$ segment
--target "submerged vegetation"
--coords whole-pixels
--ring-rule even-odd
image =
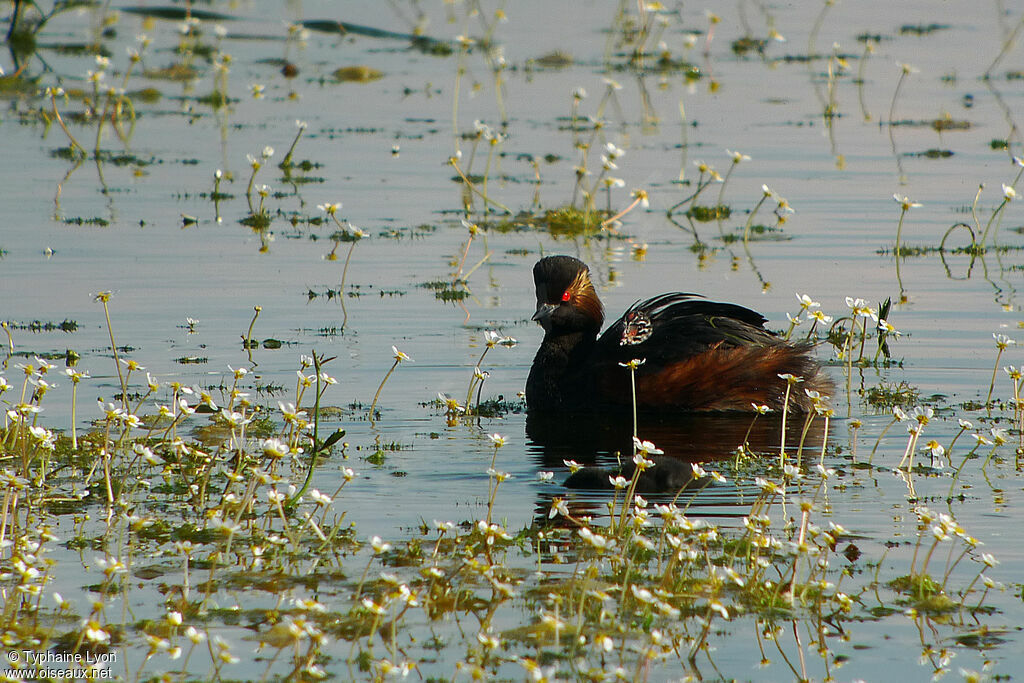
[[[836,3],[824,2],[806,30],[805,49],[785,43],[774,7],[741,5],[735,20],[647,2],[622,2],[587,35],[605,44],[586,55],[560,33],[551,51],[502,40],[512,13],[528,9],[465,3],[393,3],[402,31],[333,19],[289,18],[286,27],[238,15],[235,5],[124,7],[72,2],[9,2],[0,94],[8,103],[2,125],[29,130],[42,164],[62,165],[31,229],[56,242],[36,248],[37,233],[5,233],[3,257],[12,318],[2,321],[0,464],[0,628],[10,679],[57,678],[55,671],[123,680],[691,680],[747,678],[834,680],[852,670],[858,678],[958,674],[968,680],[1009,676],[1020,640],[1020,552],[1006,541],[1024,450],[1023,377],[1010,323],[1001,318],[979,351],[976,328],[947,318],[938,330],[966,340],[940,381],[921,371],[924,307],[906,270],[928,260],[952,281],[985,278],[1001,313],[1016,313],[1017,193],[1024,171],[1019,130],[995,83],[1018,84],[1020,71],[1006,66],[1023,24],[1002,26],[994,59],[977,77],[1010,129],[1003,138],[974,120],[975,94],[960,96],[963,112],[909,112],[917,69],[901,62],[881,100],[873,54],[902,40],[948,39],[954,28],[934,23],[906,24],[890,35],[861,33],[857,56],[820,39]],[[597,285],[611,290],[649,256],[673,288],[680,259],[742,275],[764,294],[774,287],[761,263],[828,296],[839,311],[800,293],[779,335],[814,346],[837,382],[836,396],[819,396],[788,375],[786,407],[778,414],[758,405],[726,429],[708,417],[637,426],[620,442],[585,423],[561,419],[550,435],[529,422],[514,374],[529,363],[511,328],[526,328],[531,311],[500,293],[529,290],[528,264],[548,250],[589,251]],[[854,282],[833,274],[834,258],[815,246],[795,256],[809,230],[799,213],[833,200],[807,191],[815,177],[842,178],[854,92],[860,120],[885,131],[896,176],[855,201],[887,241],[857,252]],[[806,69],[807,103],[782,87],[740,108],[758,109],[757,137],[807,127],[826,143],[827,170],[784,146],[772,163],[718,143],[717,108],[689,111],[683,103],[705,96],[714,107],[736,78],[714,60],[719,55],[767,80],[788,69]],[[991,154],[956,175],[954,220],[909,197],[907,167]],[[216,329],[198,341],[199,319],[172,322],[176,280],[193,280]],[[760,112],[793,99],[813,115],[781,124]],[[58,303],[43,307],[28,281],[44,265]],[[84,282],[109,281],[97,295],[88,314],[76,308]],[[996,189],[969,175],[998,157]],[[967,156],[953,139],[979,131],[987,137]],[[815,408],[807,415],[790,412],[789,401],[805,394]],[[811,228],[840,234],[831,208]],[[81,283],[67,273],[90,258],[98,264]],[[539,87],[520,102],[510,96],[512,81]],[[970,379],[948,390],[939,383],[966,367]],[[680,456],[673,441],[700,441],[693,457]],[[179,260],[169,246],[180,238],[195,250]],[[252,304],[280,287],[277,307]],[[253,245],[256,261],[242,261],[238,244]],[[665,92],[677,98],[667,115],[657,101]],[[163,185],[172,166],[184,188]],[[74,9],[90,21],[59,24]],[[148,140],[161,125],[172,139]]]

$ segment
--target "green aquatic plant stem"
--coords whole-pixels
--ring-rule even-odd
[[[627,513],[631,506],[637,485],[644,468],[638,461],[646,459],[646,453],[642,453],[639,447],[640,442],[637,431],[637,400],[635,380],[636,369],[646,360],[634,359],[625,364],[630,371],[632,412],[633,418],[632,456],[634,463],[634,470],[623,501],[617,529],[619,536],[625,530]]]
[[[395,361],[391,367],[386,373],[379,386],[375,394],[368,413],[368,419],[371,425],[375,423],[374,416],[374,410],[382,390],[387,381],[401,362],[412,359],[408,355],[400,351],[394,346],[392,346]]]
[[[951,503],[954,494],[954,490],[957,483],[964,468],[969,460],[976,456],[977,449],[981,446],[981,441],[978,441],[974,447],[965,455],[961,463],[954,472],[947,495],[947,502]],[[946,450],[950,455],[950,461],[951,459],[951,450]],[[960,431],[963,433],[964,429]]]
[[[987,416],[991,416],[991,401],[997,374],[1002,353],[1006,347],[1006,343],[1001,343],[997,338],[997,353],[987,394],[985,404]]]
[[[832,53],[830,54],[827,66],[827,74],[826,85],[827,97],[823,115],[825,121],[825,125],[831,127],[832,121],[838,114],[838,104],[835,96],[837,80],[837,73],[845,68],[845,61],[838,53],[838,44],[834,44]]]
[[[906,468],[909,473],[913,468],[913,456],[916,451],[916,447],[919,440],[923,425],[918,424],[916,427],[912,428],[904,454],[896,469],[898,470],[903,468],[904,463],[906,463]]]
[[[821,10],[815,18],[814,22],[809,32],[808,39],[808,54],[812,59],[816,56],[816,42],[819,34],[823,26],[825,18],[829,10],[835,4],[835,0],[824,0]]]
[[[979,186],[971,206],[971,215],[978,233],[982,232],[982,230],[977,212],[978,203],[980,202],[980,198],[984,190],[984,183],[978,185]]]
[[[490,525],[492,521],[493,509],[496,498],[497,489],[501,481],[501,477],[499,477],[495,469],[498,451],[502,444],[500,441],[494,441],[494,449],[489,471],[488,488],[489,488],[486,518],[487,525]]]
[[[81,373],[73,372],[70,375],[72,382],[71,413],[71,423],[72,449],[78,451],[77,428],[77,389],[82,377]]]
[[[802,463],[802,456],[807,435],[811,425],[815,417],[815,413],[812,409],[807,412],[798,444],[796,453],[797,461],[796,466],[800,467]]]
[[[249,179],[246,190],[246,197],[250,214],[255,214],[257,213],[252,204],[252,194],[256,176],[262,165],[261,161],[253,158],[250,163],[252,168],[252,172]]]
[[[706,166],[702,165],[696,184],[696,189],[691,195],[679,201],[668,209],[667,214],[670,216],[680,207],[688,203],[695,203],[701,193],[715,181],[716,174],[709,169],[705,170]],[[705,181],[705,173],[707,173],[707,178]]]
[[[732,174],[740,162],[738,157],[734,157],[721,183],[716,203],[718,207],[724,206],[723,202],[724,200],[724,193]]]
[[[452,90],[452,135],[457,155],[462,154],[459,147],[460,135],[458,124],[458,116],[462,81],[467,71],[465,61],[473,42],[467,36],[468,26],[464,26],[461,38],[458,42],[459,46],[456,61],[455,78]]]
[[[905,64],[901,64],[901,73],[893,94],[888,114],[888,125],[887,125],[890,142],[893,152],[896,153],[895,132],[894,132],[896,124],[895,116],[898,97],[907,78],[915,70],[909,65]]]
[[[635,378],[636,368],[635,364],[629,364],[630,374],[632,417],[632,436],[638,439],[637,403],[636,394],[636,387]]]
[[[121,370],[119,358],[113,332],[112,327],[108,303],[112,295],[110,291],[104,291],[96,295],[93,299],[101,302],[103,307],[115,366],[119,379],[123,408],[127,411],[129,407],[128,404],[127,387],[125,378]]]
[[[339,299],[342,309],[343,314],[342,329],[346,327],[348,318],[347,307],[345,301],[345,289],[347,277],[347,273],[357,240],[353,240],[350,244],[343,267],[342,275],[339,286]]]
[[[262,310],[262,306],[258,305],[254,305],[254,315],[251,321],[244,339],[245,346],[247,350],[248,360],[252,363],[252,347],[253,349],[252,335],[255,324]]]
[[[834,410],[829,409],[824,412],[824,419],[822,445],[819,458],[819,465],[824,468],[824,459],[826,454],[830,422],[831,417],[834,415]]]
[[[2,366],[5,371],[8,367],[10,358],[14,355],[14,347],[13,338],[7,321],[0,321],[0,326],[7,337],[6,354],[4,358]]]
[[[989,233],[991,228],[1005,208],[1010,200],[1004,197],[1002,201],[994,211],[990,217],[982,234],[981,240],[980,244],[982,248],[986,248]],[[995,232],[998,233],[998,228]]]
[[[756,214],[763,204],[771,195],[769,191],[765,190],[758,202],[750,213],[744,229],[743,240],[744,245],[747,245],[754,218]],[[719,205],[721,205],[721,201],[719,201]]]
[[[488,205],[489,201],[488,186],[489,176],[494,155],[494,151],[499,141],[497,135],[488,139],[488,152],[483,176],[482,187],[482,197],[484,201],[484,205],[483,210],[485,216],[488,212]]]
[[[856,82],[859,102],[863,119],[866,122],[872,120],[872,116],[868,110],[864,96],[864,88],[866,67],[868,59],[875,52],[875,41],[871,38],[864,40],[864,51],[858,63],[857,78]]]
[[[455,170],[467,187],[473,192],[481,197],[486,203],[490,203],[499,208],[507,214],[511,215],[513,212],[505,205],[487,196],[485,192],[481,191],[466,175],[459,166],[457,158],[454,156],[449,158],[449,163]]]
[[[373,415],[377,401],[382,390],[387,381],[398,366],[400,361],[396,359],[391,368],[387,371],[378,388],[371,403],[368,416],[371,426],[374,422],[374,418]]]
[[[792,384],[788,380],[785,392],[781,424],[780,440],[779,463],[780,469],[784,468],[786,456],[786,437],[787,423],[789,408],[789,403],[791,392]]]
[[[297,145],[304,132],[306,126],[303,122],[299,122],[298,127],[298,131],[284,157],[279,165],[282,170],[290,169],[293,165],[292,160],[292,156]]]
[[[900,216],[899,216],[897,228],[895,250],[894,248],[895,257],[897,260],[897,265],[902,254],[902,249],[901,247],[902,243],[901,238],[904,218],[909,208],[905,203],[901,208]]]
[[[86,150],[74,137],[69,130],[60,113],[57,107],[56,100],[56,96],[64,93],[63,89],[57,88],[47,88],[50,95],[52,111],[58,123],[68,138],[70,146],[73,151],[77,150],[83,157],[87,156]]]
[[[472,398],[473,391],[479,381],[481,387],[483,382],[483,373],[481,369],[481,365],[484,359],[491,347],[490,345],[486,345],[484,350],[474,367],[474,373],[470,380],[469,386],[465,403],[465,407],[467,412],[469,411],[470,402]]]
[[[624,209],[607,219],[601,222],[601,228],[605,228],[613,224],[633,210],[640,204],[646,205],[648,201],[648,195],[646,191],[641,189],[636,189],[633,194],[634,198],[633,202]]]
[[[982,79],[987,81],[991,78],[991,74],[997,65],[1006,55],[1011,49],[1018,36],[1024,28],[1024,17],[1017,24],[1012,33],[1004,39],[1000,51],[982,75]]]
[[[310,458],[307,472],[302,485],[283,505],[281,512],[282,517],[287,525],[286,510],[291,510],[295,505],[309,489],[317,463],[321,446],[319,438],[320,410],[320,401],[326,387],[322,388],[322,365],[332,359],[325,359],[314,350],[312,354],[314,370],[316,374],[315,396],[313,410],[313,429]]]
[[[347,280],[347,273],[356,244],[366,233],[351,224],[343,225],[336,214],[337,205],[325,205],[320,208],[326,208],[328,214],[338,228],[351,238],[343,267],[339,288],[339,299],[343,314],[342,329],[346,328],[348,317],[345,300],[345,288]],[[330,260],[334,260],[338,243],[337,241],[329,256]]]
[[[463,274],[464,265],[473,240],[479,229],[476,224],[465,221],[465,224],[468,230],[469,235],[455,274],[452,283],[453,289],[460,280],[464,281]]]

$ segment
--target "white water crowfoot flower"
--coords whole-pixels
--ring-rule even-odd
[[[764,492],[766,493],[777,494],[785,492],[780,486],[773,482],[762,477],[755,477],[755,484]]]
[[[489,439],[496,448],[500,448],[507,444],[507,438],[497,433],[494,433],[487,436]]]
[[[912,418],[918,422],[922,426],[927,424],[934,416],[934,408],[918,406],[913,409]]]
[[[994,443],[989,439],[982,433],[973,433],[972,436],[978,444],[980,446],[992,445]]]
[[[897,194],[893,194],[893,198],[903,211],[908,211],[912,208],[917,208],[922,206],[922,203],[913,202],[906,196],[901,196]]]
[[[716,612],[720,614],[722,618],[729,620],[729,613],[727,609],[720,602],[716,600],[711,600],[708,605],[711,610]]]
[[[477,525],[478,531],[485,535],[487,546],[493,545],[496,539],[505,540],[511,540],[512,536],[508,534],[503,527],[498,524],[493,523],[489,523],[485,520],[478,520]]]
[[[646,455],[658,455],[665,454],[663,450],[657,448],[654,443],[648,441],[644,441],[634,436],[633,441],[634,448],[639,452]]]
[[[32,425],[29,425],[28,429],[34,440],[38,442],[38,445],[47,450],[54,450],[55,446],[55,438],[53,434],[50,430],[40,427]]]
[[[781,373],[777,375],[777,376],[787,382],[787,384],[791,386],[804,381],[802,377],[796,376],[790,373]]]
[[[493,348],[497,345],[512,347],[518,344],[518,342],[515,338],[508,336],[503,336],[493,330],[486,330],[484,334],[485,345],[489,348]]]
[[[820,308],[820,303],[815,301],[811,299],[811,297],[805,294],[802,295],[798,293],[796,295],[797,300],[801,306],[801,310],[807,310],[813,308]]]
[[[812,319],[818,323],[824,324],[828,324],[832,322],[833,317],[826,314],[819,310],[817,310],[808,312],[808,317]]]
[[[851,310],[853,316],[858,317],[870,318],[875,321],[879,319],[876,311],[870,307],[864,299],[860,298],[845,297],[846,304]]]
[[[401,362],[406,361],[414,362],[409,355],[401,351],[395,346],[393,344],[392,348],[393,356],[397,362]]]
[[[335,216],[337,212],[342,208],[342,202],[337,202],[335,203],[329,203],[321,204],[317,205],[318,210],[322,211],[330,216]]]
[[[650,468],[655,466],[656,462],[645,457],[645,451],[640,451],[632,459],[637,469],[641,472],[643,472]]]
[[[465,412],[465,408],[459,404],[457,400],[445,394],[439,392],[437,396],[439,403],[445,407],[446,412],[452,415],[457,415]]]
[[[726,149],[727,155],[731,157],[733,164],[738,164],[742,162],[751,160],[750,156],[739,152]]]
[[[558,515],[565,517],[570,517],[570,512],[564,499],[560,497],[553,497],[551,505],[547,518],[551,519]]]
[[[879,332],[899,338],[903,334],[898,330],[884,318],[879,318],[877,326]]]
[[[286,457],[290,452],[290,448],[286,442],[273,438],[269,438],[261,442],[261,448],[264,455],[271,458],[276,459]]]
[[[563,460],[563,462],[570,472],[570,474],[574,474],[583,468],[583,466],[574,460]]]
[[[285,404],[281,402],[278,402],[279,409],[281,410],[283,419],[287,423],[297,423],[305,420],[306,415],[306,411],[296,409],[296,406],[292,403]]]
[[[1010,202],[1016,198],[1017,194],[1014,188],[1003,183],[1002,187],[1004,199],[1006,202]]]
[[[369,540],[375,554],[381,554],[386,552],[392,548],[392,545],[383,541],[380,536],[374,536]]]
[[[578,530],[577,534],[597,550],[613,549],[616,545],[615,540],[593,532],[588,527],[583,527]]]
[[[933,439],[922,447],[922,450],[930,455],[934,459],[938,459],[938,463],[933,463],[938,469],[942,469],[943,463],[941,459],[945,454],[945,447]]]
[[[998,333],[992,333],[997,347],[1000,351],[1004,350],[1010,346],[1016,344],[1016,341],[1006,335]]]
[[[494,468],[488,468],[486,472],[490,478],[494,479],[500,484],[514,476],[510,473],[504,472],[497,470]]]

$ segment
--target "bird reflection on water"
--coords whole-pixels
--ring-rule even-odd
[[[700,462],[705,470],[720,470],[728,476],[728,462],[742,445],[747,454],[776,459],[781,448],[782,415],[772,414],[761,416],[733,413],[693,413],[661,415],[647,413],[638,417],[637,436],[656,445],[664,454],[649,456],[656,464],[640,474],[636,491],[655,500],[670,501],[678,496],[692,505],[701,505],[702,499],[717,506],[749,505],[751,498],[732,483],[720,484],[707,477],[696,478],[691,464]],[[566,461],[575,461],[584,467],[563,481],[567,488],[579,491],[612,491],[611,477],[621,476],[628,480],[634,475],[632,416],[615,413],[599,413],[554,416],[531,412],[526,421],[527,446],[540,469],[567,472]],[[813,418],[804,435],[807,414],[789,414],[787,422],[785,443],[788,462],[795,462],[799,453],[803,463],[817,462],[825,437],[825,421],[819,417]],[[587,495],[573,494],[569,501],[579,515],[605,514],[607,494]],[[538,502],[538,515],[546,516],[551,503],[549,499]],[[797,453],[802,439],[803,451]]]

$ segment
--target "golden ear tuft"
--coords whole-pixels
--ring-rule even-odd
[[[572,282],[566,290],[570,295],[572,301],[575,306],[597,322],[598,327],[602,326],[604,317],[603,307],[589,276],[589,269],[581,268]]]

